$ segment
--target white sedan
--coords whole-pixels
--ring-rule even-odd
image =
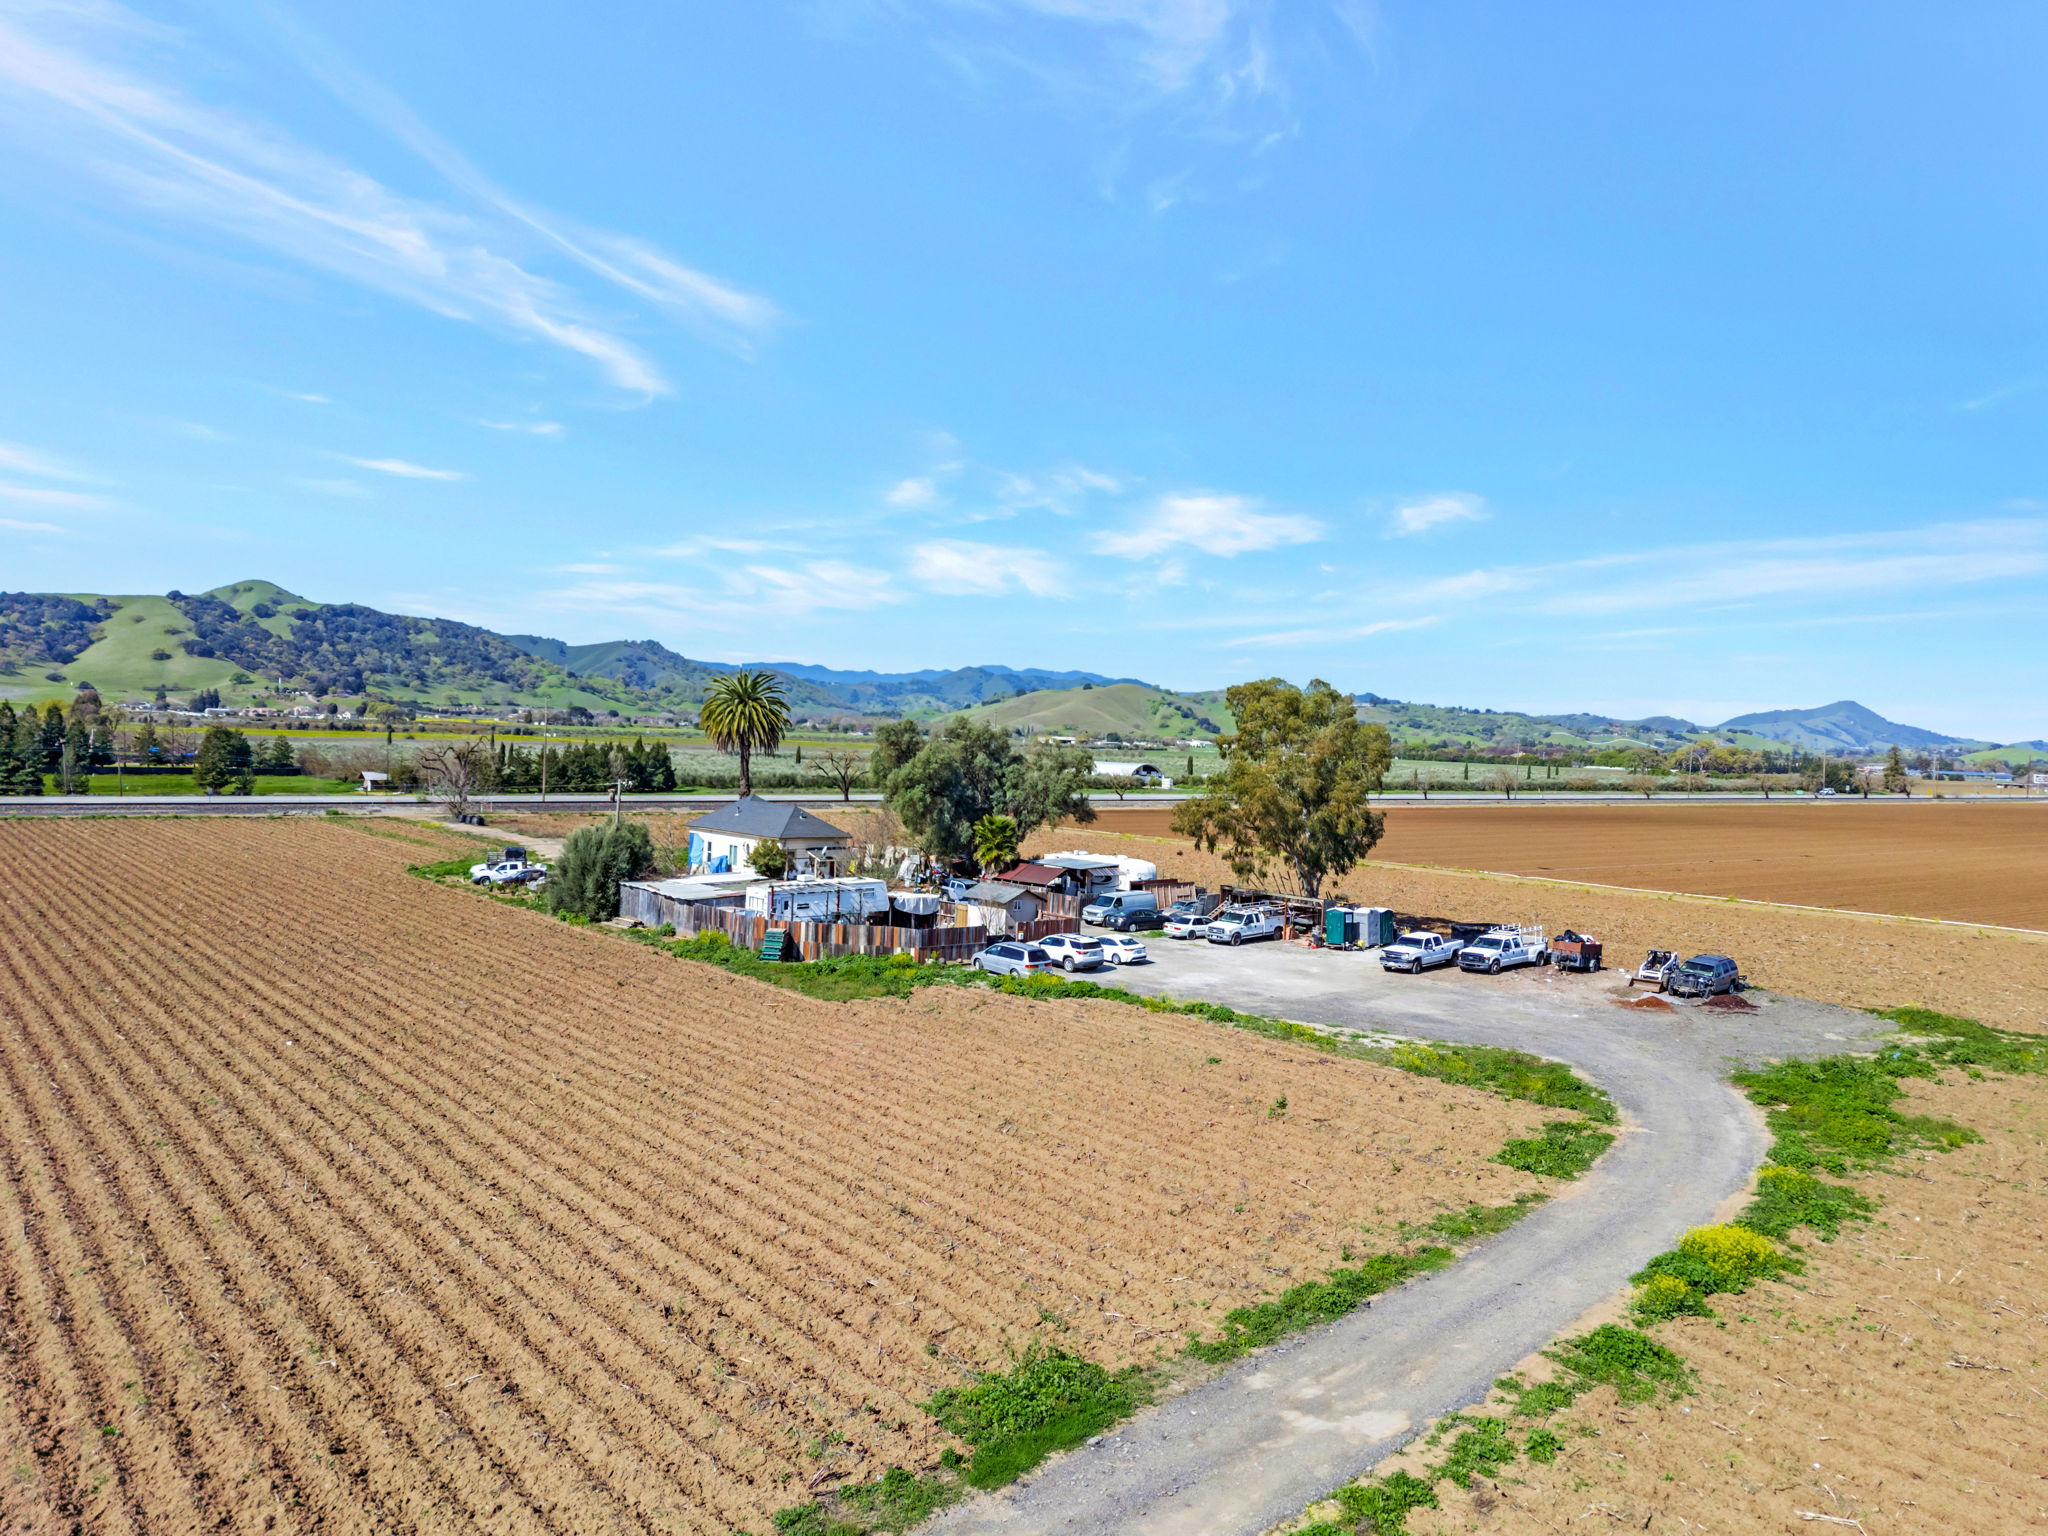
[[[1169,914],[1163,930],[1167,937],[1176,939],[1205,938],[1212,918],[1190,911]]]
[[[1145,945],[1135,938],[1119,935],[1110,935],[1098,939],[1105,960],[1112,965],[1146,964],[1149,958]]]

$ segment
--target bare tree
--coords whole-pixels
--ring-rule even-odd
[[[1490,778],[1492,787],[1511,800],[1515,792],[1526,787],[1526,781],[1523,775],[1509,768],[1503,767],[1494,771]]]
[[[429,794],[446,807],[448,820],[462,822],[470,816],[473,797],[489,788],[494,775],[494,763],[489,742],[483,738],[472,738],[466,741],[429,746],[416,758],[416,769]]]
[[[840,789],[843,801],[850,802],[851,790],[865,775],[867,767],[867,754],[847,749],[837,749],[818,753],[811,759],[811,764],[827,782]]]

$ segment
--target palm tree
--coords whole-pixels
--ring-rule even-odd
[[[738,789],[741,798],[751,795],[751,755],[756,751],[774,752],[791,722],[782,679],[773,672],[740,670],[716,678],[707,686],[699,723],[712,743],[722,751],[738,754],[740,762]]]
[[[983,817],[975,823],[972,829],[975,857],[983,873],[1008,867],[1016,861],[1020,831],[1016,819],[1008,815],[992,814]]]

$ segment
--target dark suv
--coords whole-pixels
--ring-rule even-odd
[[[1733,959],[1722,955],[1703,954],[1690,958],[1670,973],[1666,990],[1674,995],[1703,997],[1723,993],[1733,993],[1743,982]]]

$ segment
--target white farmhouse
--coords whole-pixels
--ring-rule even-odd
[[[780,842],[790,855],[790,877],[832,877],[851,863],[852,836],[797,805],[767,801],[751,795],[691,822],[687,857],[691,873],[750,872],[753,850],[762,842],[772,839]]]

